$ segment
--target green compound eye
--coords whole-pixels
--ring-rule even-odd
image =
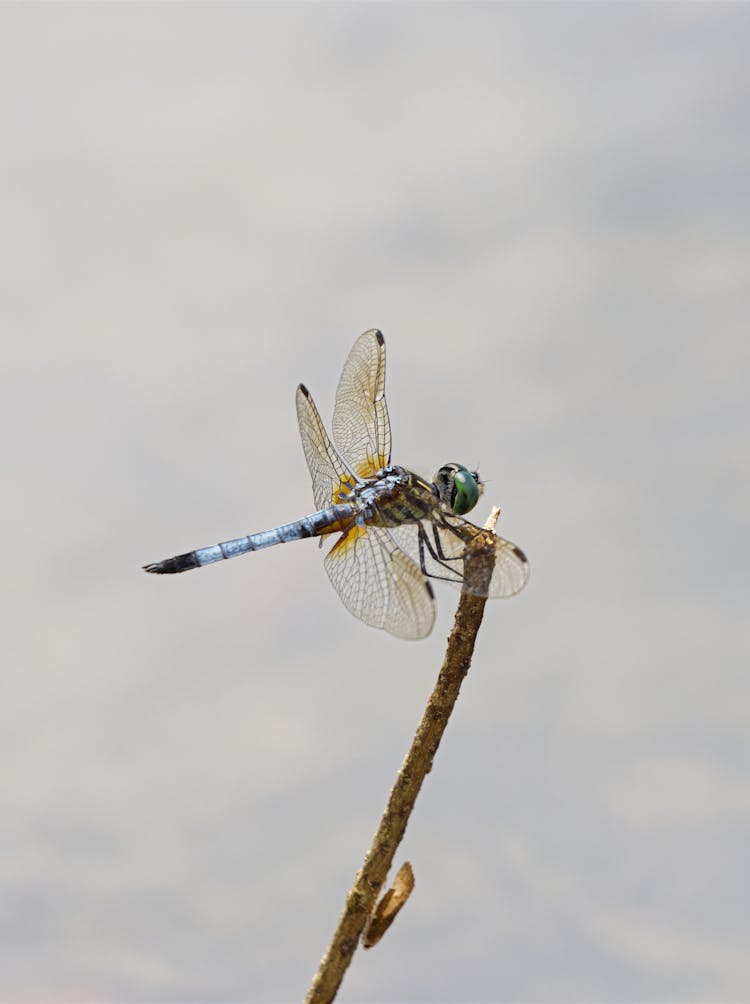
[[[434,484],[443,505],[457,515],[463,515],[473,509],[482,493],[482,484],[478,472],[470,471],[461,464],[451,463],[442,466],[434,476]]]
[[[453,474],[454,494],[451,505],[454,512],[458,515],[464,515],[476,506],[479,498],[480,490],[477,477],[465,468],[458,468]]]

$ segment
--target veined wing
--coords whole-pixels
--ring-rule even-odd
[[[441,513],[439,519],[423,521],[417,524],[406,524],[389,530],[394,540],[419,566],[424,575],[442,580],[476,595],[484,595],[494,598],[510,597],[522,590],[529,576],[529,563],[523,552],[514,544],[459,517]],[[478,535],[483,535],[494,544],[494,565],[488,589],[478,580],[487,579],[481,575],[480,557],[475,555],[473,567],[476,573],[470,581],[466,579],[464,557],[468,543]]]
[[[418,566],[392,541],[388,531],[382,528],[354,526],[349,532],[341,537],[325,557],[324,562],[329,578],[344,604],[352,614],[371,626],[382,628],[399,638],[418,639],[426,637],[431,631],[435,615],[434,595]]]
[[[334,441],[343,457],[359,477],[365,479],[389,464],[391,451],[391,433],[385,394],[385,345],[382,333],[375,328],[361,335],[352,348],[343,369],[337,391],[332,427]]]
[[[320,510],[344,500],[345,495],[355,483],[356,479],[330,442],[314,402],[306,387],[300,383],[296,393],[296,406],[299,428],[304,452],[313,485],[313,493],[316,506]]]

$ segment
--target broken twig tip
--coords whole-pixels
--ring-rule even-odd
[[[489,516],[485,524],[485,529],[486,529],[494,533],[501,511],[500,507],[494,506],[491,511]]]

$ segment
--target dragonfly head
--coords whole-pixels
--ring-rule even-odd
[[[462,465],[455,463],[450,463],[441,467],[435,475],[433,479],[442,503],[456,515],[465,515],[476,505],[483,489],[478,472],[469,470]]]

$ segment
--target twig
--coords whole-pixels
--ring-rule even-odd
[[[306,1004],[330,1004],[335,997],[392,863],[396,851],[403,837],[418,794],[429,771],[470,664],[477,632],[481,624],[486,598],[462,592],[440,674],[391,792],[388,803],[363,864],[347,896],[345,907],[327,951],[322,960],[305,999]],[[474,562],[474,575],[491,577],[494,555],[491,535],[482,535],[466,550],[465,567],[466,575]],[[484,527],[490,532],[494,530],[500,509],[494,509]]]

